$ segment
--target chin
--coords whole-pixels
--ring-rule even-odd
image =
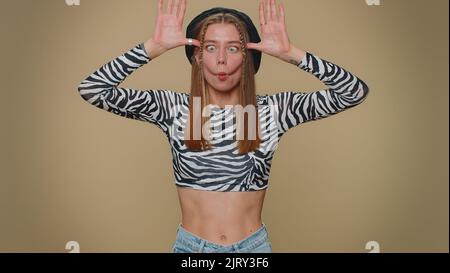
[[[233,86],[211,86],[215,89],[214,90],[225,93],[228,92],[232,91],[233,90]]]
[[[212,84],[208,83],[210,87],[211,87],[215,90],[219,92],[224,93],[231,92],[232,90],[236,88],[236,86],[240,83],[232,85],[228,83],[224,84],[220,84],[220,82],[216,83],[215,81],[214,84]]]

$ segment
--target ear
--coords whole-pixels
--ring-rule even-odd
[[[200,51],[198,47],[195,47],[193,55],[195,58],[197,63],[199,63],[199,55]]]

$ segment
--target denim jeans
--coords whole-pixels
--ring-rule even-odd
[[[243,239],[231,245],[225,246],[208,241],[184,229],[180,223],[177,229],[177,234],[175,242],[172,248],[173,253],[213,253],[213,252],[220,253],[271,253],[272,251],[271,243],[269,240],[268,233],[265,224],[262,222],[262,226],[257,230]]]

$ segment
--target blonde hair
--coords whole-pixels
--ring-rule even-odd
[[[256,139],[248,139],[249,119],[248,115],[244,115],[244,138],[239,140],[238,146],[240,154],[244,154],[258,149],[261,142],[259,135],[259,122],[256,98],[255,72],[252,54],[250,54],[245,45],[250,41],[249,36],[244,23],[237,17],[228,13],[219,13],[206,18],[197,24],[196,28],[193,30],[194,36],[201,44],[199,56],[199,62],[196,61],[195,54],[192,55],[192,63],[191,88],[189,102],[189,116],[188,123],[189,129],[185,131],[185,135],[190,134],[187,138],[185,136],[185,144],[190,150],[197,151],[212,149],[212,147],[208,140],[207,141],[201,133],[201,139],[193,140],[193,121],[194,97],[200,97],[202,109],[210,104],[207,85],[203,75],[202,66],[204,41],[207,28],[213,24],[231,24],[235,26],[240,35],[241,50],[243,54],[242,72],[239,87],[239,104],[244,108],[250,105],[256,109],[256,121],[255,125]],[[201,129],[208,121],[210,117],[201,117]]]

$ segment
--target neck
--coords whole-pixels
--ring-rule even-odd
[[[233,89],[233,90],[225,92],[221,92],[213,89],[214,88],[208,87],[209,91],[210,103],[218,106],[223,109],[226,105],[234,105],[232,106],[239,104],[239,85]]]

